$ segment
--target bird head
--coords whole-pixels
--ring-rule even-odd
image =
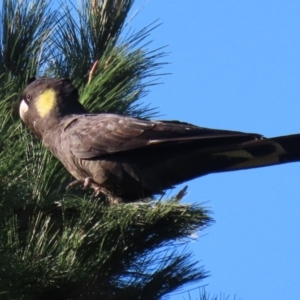
[[[79,97],[77,89],[74,87],[69,79],[58,79],[44,78],[33,79],[27,86],[22,94],[22,98],[19,110],[20,116],[26,126],[30,127],[34,134],[41,138],[43,133],[59,123],[64,116],[75,114],[81,114],[86,112],[82,105],[79,102]]]

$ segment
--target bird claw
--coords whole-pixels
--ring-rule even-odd
[[[66,190],[68,190],[72,189],[72,188],[80,185],[84,186],[84,179],[79,179],[81,180],[76,180],[67,185]]]
[[[82,186],[83,189],[92,188],[93,188],[95,192],[95,196],[97,196],[101,193],[103,193],[103,189],[101,188],[99,184],[98,184],[90,177],[85,177],[87,178],[76,180],[67,185],[66,190],[70,190],[72,188],[76,186]]]
[[[69,184],[66,189],[68,190],[76,186],[82,185],[83,189],[89,188],[93,188],[94,190],[94,196],[98,196],[101,194],[105,195],[109,198],[107,198],[110,205],[114,205],[118,204],[122,202],[122,199],[117,197],[113,197],[105,188],[103,188],[96,182],[90,177],[86,177],[86,178],[74,181]]]

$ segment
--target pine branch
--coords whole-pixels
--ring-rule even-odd
[[[61,20],[58,24],[52,37],[53,47],[52,57],[45,71],[47,76],[70,77],[81,92],[81,101],[90,112],[111,112],[143,117],[151,117],[157,113],[148,106],[142,106],[135,102],[148,93],[148,88],[158,83],[156,79],[160,75],[156,73],[165,63],[159,61],[166,55],[161,49],[153,50],[145,50],[148,45],[145,41],[157,26],[153,24],[135,33],[129,33],[122,35],[126,17],[133,2],[132,0],[104,1],[89,1],[81,1],[78,9],[73,6],[73,10],[64,4],[64,10]],[[91,77],[90,70],[97,61],[97,66]]]
[[[93,63],[102,57],[104,53],[109,47],[113,47],[116,43],[119,37],[129,10],[133,2],[132,0],[116,0],[110,1],[80,0],[77,9],[71,2],[72,10],[63,2],[64,11],[62,20],[59,24],[53,41],[58,50],[58,57],[63,56],[63,66],[61,60],[53,66],[58,75],[63,77],[68,76],[72,79],[79,80],[80,83],[87,79],[87,75]]]
[[[195,206],[179,204],[173,201],[160,202],[155,205],[143,204],[122,205],[115,207],[104,207],[100,202],[90,202],[67,198],[52,208],[51,214],[48,210],[32,212],[27,215],[29,225],[26,229],[26,222],[22,222],[24,227],[20,228],[14,215],[5,223],[9,230],[6,237],[2,229],[2,241],[8,241],[0,254],[4,262],[10,262],[0,269],[0,281],[3,293],[10,294],[17,289],[21,295],[26,295],[27,299],[60,299],[138,299],[138,295],[144,295],[143,299],[157,299],[186,282],[203,278],[207,275],[193,263],[189,263],[189,254],[176,253],[172,248],[176,250],[181,239],[195,232],[200,227],[207,226],[211,221],[205,209]]]
[[[220,292],[219,295],[212,295],[207,292],[205,288],[201,287],[198,288],[199,292],[199,299],[198,297],[193,299],[205,300],[231,300],[229,299],[236,300],[241,300],[235,296],[231,297],[229,295],[225,295],[225,294]],[[184,292],[189,294],[188,298],[184,297],[183,296],[183,300],[192,300],[193,298],[191,297],[190,292],[189,290],[188,292]]]
[[[53,28],[56,14],[49,11],[49,1],[39,0],[3,0],[1,24],[0,32],[1,36],[1,50],[0,57],[1,61],[0,68],[0,74],[10,74],[19,83],[24,84],[28,77],[35,75],[48,57],[43,50],[49,36]]]
[[[130,45],[125,42],[122,46],[114,48],[100,60],[95,74],[91,82],[84,87],[81,92],[81,101],[89,111],[104,112],[112,112],[122,114],[127,114],[140,117],[153,117],[156,113],[154,110],[146,106],[142,106],[136,103],[136,101],[148,94],[147,88],[158,83],[154,80],[144,81],[146,79],[154,76],[153,72],[157,71],[163,64],[157,62],[158,59],[164,56],[164,52],[155,51],[148,53],[141,49],[130,49]]]

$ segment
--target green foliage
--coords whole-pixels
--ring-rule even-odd
[[[202,208],[176,204],[172,201],[161,202],[155,205],[147,204],[138,204],[120,205],[116,207],[108,207],[97,201],[91,201],[67,196],[59,202],[54,203],[50,211],[49,206],[33,211],[23,212],[28,219],[28,229],[25,223],[21,228],[16,215],[12,214],[6,221],[6,226],[10,228],[9,234],[3,235],[0,256],[3,262],[0,271],[2,296],[15,294],[14,299],[56,299],[65,295],[62,299],[107,299],[104,297],[118,297],[115,299],[138,299],[137,294],[142,299],[156,299],[180,285],[187,282],[205,277],[205,273],[190,262],[187,254],[177,253],[169,247],[165,247],[158,251],[153,251],[159,247],[179,244],[176,239],[184,238],[188,234],[210,221],[205,212]]]
[[[0,295],[2,299],[158,299],[186,283],[204,278],[206,274],[195,262],[191,262],[189,253],[177,250],[179,245],[187,242],[189,236],[210,224],[211,220],[206,209],[195,205],[182,205],[177,198],[148,203],[125,204],[108,207],[101,198],[94,197],[90,191],[73,190],[67,193],[65,189],[72,179],[59,162],[23,128],[18,116],[18,107],[20,96],[28,78],[33,75],[66,76],[71,77],[79,89],[82,103],[90,111],[123,113],[143,117],[153,115],[154,111],[147,106],[142,106],[137,101],[147,93],[150,86],[156,83],[157,71],[164,65],[160,60],[165,54],[159,50],[149,51],[146,39],[155,25],[151,25],[132,35],[122,35],[127,14],[133,2],[128,0],[102,1],[80,1],[79,8],[64,6],[62,11],[50,10],[48,1],[36,0],[4,0],[1,7],[0,99]]]
[[[162,64],[156,61],[165,55],[157,50],[149,53],[142,49],[134,49],[133,44],[140,42],[145,38],[153,28],[145,28],[133,37],[124,41],[122,45],[117,46],[104,53],[103,57],[99,62],[98,66],[93,78],[89,84],[84,86],[81,92],[81,101],[89,111],[98,112],[112,112],[122,114],[128,114],[139,117],[150,117],[155,115],[155,111],[147,106],[141,107],[136,101],[146,95],[148,86],[157,84],[155,80],[143,81],[144,79],[155,76],[153,72],[160,68]]]
[[[133,5],[133,0],[97,1],[90,1],[80,0],[78,9],[72,6],[72,11],[67,5],[63,4],[63,14],[51,39],[53,46],[53,54],[45,73],[54,76],[71,78],[76,86],[81,90],[81,101],[90,112],[110,112],[145,117],[155,116],[155,112],[147,106],[142,107],[135,102],[147,94],[149,86],[157,84],[155,78],[159,76],[156,71],[166,64],[158,60],[166,55],[159,49],[148,51],[140,46],[156,26],[152,24],[135,33],[121,36],[129,9]],[[89,73],[95,63],[98,64],[93,73]]]
[[[8,74],[12,76],[10,79],[17,80],[19,85],[24,82],[28,77],[36,73],[47,58],[45,54],[47,46],[47,41],[53,29],[56,12],[52,13],[48,10],[49,1],[39,0],[32,1],[28,0],[3,0],[2,5],[1,32],[1,59],[0,70],[1,74]]]
[[[184,297],[183,300],[191,300],[193,299],[206,300],[241,300],[235,296],[231,297],[221,293],[218,295],[210,295],[210,294],[206,292],[205,288],[199,288],[198,293],[199,291],[199,298],[192,298],[190,294],[191,293],[187,293],[190,295],[188,297]]]
[[[73,11],[64,2],[60,3],[64,6],[63,14],[64,18],[59,24],[54,39],[54,43],[58,50],[58,56],[63,56],[63,62],[56,65],[59,76],[71,76],[72,79],[86,78],[88,72],[95,61],[103,57],[104,53],[109,49],[109,51],[116,45],[123,27],[129,10],[132,5],[133,1],[129,0],[97,1],[93,0],[89,1],[79,0],[77,8],[71,4]],[[76,53],[81,55],[73,55]]]

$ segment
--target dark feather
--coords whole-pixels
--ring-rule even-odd
[[[81,115],[65,131],[66,136],[70,141],[70,150],[76,157],[86,159],[101,157],[101,156],[125,151],[134,150],[148,146],[158,146],[158,145],[171,147],[177,144],[188,143],[188,144],[195,143],[203,145],[203,152],[207,148],[216,147],[220,145],[223,147],[227,144],[237,144],[262,138],[262,136],[255,134],[250,134],[239,132],[220,130],[216,130],[198,127],[190,124],[178,122],[155,121],[151,121],[110,114],[102,114],[100,115]]]
[[[28,112],[22,114],[24,122],[28,125],[76,179],[81,180],[88,178],[94,188],[114,197],[120,197],[124,201],[131,201],[161,193],[166,189],[193,178],[211,173],[247,169],[291,162],[300,161],[300,134],[267,139],[258,134],[203,128],[191,124],[175,121],[153,121],[110,114],[87,114],[78,100],[78,92],[68,79],[54,79],[44,78],[32,82],[25,90],[24,95],[30,94],[32,99],[28,106]],[[46,116],[40,119],[35,109],[35,100],[48,88],[55,89],[56,98],[56,107]]]

